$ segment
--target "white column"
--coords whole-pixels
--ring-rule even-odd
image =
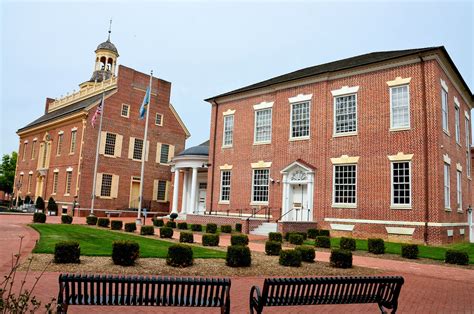
[[[197,170],[199,170],[195,167],[193,167],[192,169],[192,173],[191,192],[191,196],[188,208],[192,213],[195,213],[196,211],[196,205],[197,185]]]
[[[182,203],[181,214],[186,214],[187,212],[187,192],[188,194],[187,188],[188,174],[188,170],[183,170],[183,186],[182,199]]]
[[[172,212],[170,213],[178,213],[178,202],[179,184],[179,174],[180,176],[179,169],[177,168],[175,168],[174,175],[175,175],[174,180],[173,193],[173,197]]]
[[[282,215],[284,215],[286,215],[281,218],[283,219],[280,220],[284,221],[288,221],[288,215],[285,214],[289,211],[289,200],[288,202],[289,196],[289,189],[288,176],[289,175],[285,174],[283,176],[283,188],[282,211]]]
[[[312,210],[313,208],[313,184],[312,180],[310,180],[307,185],[307,200],[308,206],[307,204],[308,210],[306,214],[306,218],[304,218],[308,221],[313,221],[314,219],[314,215]],[[309,213],[309,218],[308,215],[308,211]]]

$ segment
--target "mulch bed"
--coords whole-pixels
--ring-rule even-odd
[[[52,263],[53,255],[49,254],[32,254],[33,260],[30,270],[35,271],[39,271],[49,264],[46,271],[51,272],[92,273],[123,274],[157,275],[204,276],[242,277],[261,276],[356,276],[373,275],[381,272],[378,270],[354,266],[352,269],[339,269],[330,267],[328,263],[321,262],[307,263],[303,263],[301,267],[297,268],[291,267],[286,267],[279,265],[277,256],[267,256],[262,253],[252,252],[252,266],[245,268],[234,268],[226,266],[224,259],[195,259],[193,266],[185,268],[176,268],[166,265],[165,259],[153,258],[146,258],[138,259],[136,265],[132,267],[125,267],[114,265],[112,261],[111,257],[101,257],[81,256],[81,264],[56,264]],[[20,270],[26,270],[27,265],[25,261],[21,266]]]

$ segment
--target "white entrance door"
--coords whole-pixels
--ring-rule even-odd
[[[198,203],[198,212],[200,213],[204,213],[206,209],[206,198],[207,184],[205,183],[201,183],[199,184]]]
[[[292,186],[292,202],[291,204],[293,209],[293,213],[291,216],[293,221],[309,221],[310,219],[308,210],[307,193],[307,184],[296,184]]]
[[[474,226],[473,215],[472,211],[469,211],[468,214],[468,218],[469,234],[469,239],[471,243],[474,243]]]

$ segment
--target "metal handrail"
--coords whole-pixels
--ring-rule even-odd
[[[279,217],[276,221],[276,222],[280,221],[281,217],[282,219],[283,217],[291,212],[296,209],[296,207],[292,207],[294,208],[290,208],[292,209],[288,211],[284,214]]]
[[[249,221],[251,217],[252,218],[255,218],[257,213],[258,213],[262,210],[265,210],[265,217],[268,222],[269,220],[269,216],[270,208],[266,206],[264,207],[260,207],[256,212],[254,207],[253,209],[252,207],[252,214],[245,220]]]

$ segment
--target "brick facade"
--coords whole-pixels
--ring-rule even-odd
[[[252,164],[260,161],[271,162],[268,206],[274,209],[271,216],[275,219],[281,215],[283,186],[283,176],[280,171],[295,161],[300,160],[314,167],[313,220],[319,227],[330,229],[345,228],[336,225],[353,225],[352,235],[364,237],[376,235],[386,238],[390,235],[385,227],[399,227],[415,229],[409,239],[417,242],[446,243],[465,239],[460,234],[464,228],[468,238],[466,209],[472,201],[472,180],[467,174],[465,130],[464,118],[466,112],[469,117],[472,104],[472,95],[459,88],[459,79],[442,57],[436,53],[420,56],[400,58],[375,65],[366,66],[289,83],[212,99],[211,126],[207,203],[208,210],[223,211],[252,207]],[[357,205],[351,208],[333,206],[333,165],[330,158],[338,158],[343,155],[357,156]],[[334,118],[334,99],[331,92],[345,86],[359,86],[357,93],[357,134],[350,136],[333,136]],[[391,163],[388,156],[395,156],[399,153],[413,155],[411,161],[411,207],[407,209],[391,209]],[[409,78],[409,97],[410,129],[395,131],[390,130],[390,89],[387,83],[398,78]],[[289,140],[290,124],[290,103],[288,99],[301,94],[312,95],[310,102],[310,139],[294,141]],[[254,145],[255,104],[273,102],[272,113],[271,144]],[[232,165],[231,194],[229,204],[219,204],[220,182],[220,165]],[[441,78],[449,85],[448,99],[450,136],[443,131],[441,114]],[[233,145],[229,148],[223,148],[223,113],[234,111]],[[451,210],[444,209],[444,154],[450,157]],[[462,211],[456,210],[456,175],[457,163],[462,167]],[[461,142],[457,144],[454,137],[454,115],[455,97],[459,103],[461,115],[460,126]],[[431,223],[425,228],[425,221]]]

